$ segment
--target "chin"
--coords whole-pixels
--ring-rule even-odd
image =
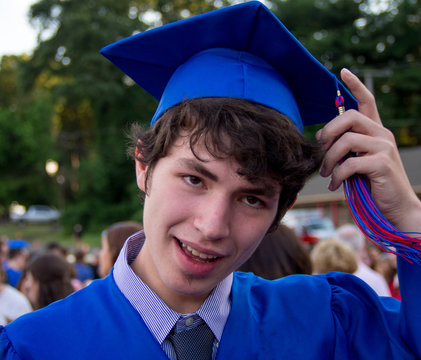
[[[191,297],[201,297],[206,296],[214,289],[217,284],[205,284],[203,279],[193,278],[194,277],[185,276],[182,280],[177,282],[173,283],[171,287],[173,291],[181,295]]]

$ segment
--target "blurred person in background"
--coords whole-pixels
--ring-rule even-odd
[[[86,244],[84,244],[82,240],[83,232],[83,226],[80,224],[75,224],[73,228],[74,244],[76,251],[81,249],[83,250],[84,249]]]
[[[16,319],[22,315],[32,311],[32,307],[30,303],[26,297],[18,290],[7,283],[7,276],[4,270],[0,266],[0,325],[5,325],[11,322]]]
[[[9,249],[7,257],[7,263],[5,269],[8,279],[9,284],[16,288],[22,275],[23,271],[25,268],[30,255],[29,249],[29,245],[26,241],[18,239],[8,240],[8,247]]]
[[[0,267],[4,269],[6,265],[8,250],[8,244],[7,246],[8,237],[4,235],[0,236]]]
[[[143,227],[140,223],[132,221],[124,221],[115,223],[110,226],[102,232],[101,243],[101,248],[98,259],[99,263],[98,270],[98,275],[102,278],[109,274],[118,256],[120,251],[128,237],[137,232],[143,229]]]
[[[82,289],[86,284],[79,280],[77,276],[77,271],[74,262],[76,260],[70,261],[69,258],[69,252],[67,247],[54,241],[47,244],[45,248],[45,253],[51,253],[56,255],[65,259],[68,264],[70,268],[71,278],[71,282],[74,290],[76,291]]]
[[[71,268],[64,258],[52,253],[46,253],[35,257],[29,262],[23,279],[21,283],[21,290],[31,303],[35,310],[42,308],[53,302],[66,297],[74,291],[71,281]]]
[[[300,238],[300,239],[306,247],[306,249],[310,252],[319,241],[320,239],[317,237],[313,235],[311,235],[306,227],[304,227],[302,228],[302,232]]]
[[[353,224],[346,224],[339,227],[336,231],[334,236],[337,240],[342,242],[347,245],[353,250],[357,257],[358,266],[356,271],[353,274],[363,280],[373,288],[379,296],[392,296],[385,278],[382,275],[368,266],[364,261],[368,257],[365,245],[366,241],[364,236],[357,226]]]
[[[328,239],[320,242],[314,247],[311,253],[311,257],[313,262],[313,270],[314,274],[324,274],[333,271],[348,273],[352,274],[357,270],[358,266],[357,258],[354,252],[346,245],[334,239]]]
[[[370,242],[366,243],[369,266],[374,270],[381,274],[385,279],[391,293],[391,296],[396,298],[400,300],[400,296],[399,283],[397,276],[397,259],[396,255],[383,251],[381,248]]]
[[[88,282],[94,279],[94,274],[93,269],[85,262],[85,258],[86,252],[81,249],[76,249],[75,254],[75,260],[74,267],[76,271],[76,278],[82,283]]]
[[[377,246],[368,240],[366,243],[367,263],[370,268],[374,269],[376,268],[376,264],[380,261],[381,257],[384,252]]]
[[[47,244],[44,251],[54,253],[65,258],[67,258],[68,253],[68,249],[64,246],[58,243],[59,242],[52,241]]]
[[[385,252],[381,252],[381,253],[375,265],[375,270],[383,276],[386,282],[390,292],[391,296],[401,301],[401,299],[398,276],[397,275],[397,259],[396,255],[389,253]]]
[[[265,279],[271,280],[294,274],[312,274],[312,265],[309,253],[299,238],[294,231],[286,226],[281,224],[277,230],[266,235],[254,253],[238,270],[244,272],[251,272]]]
[[[6,325],[20,316],[24,314],[32,311],[31,305],[27,298],[15,288],[8,284],[7,274],[1,265],[0,267],[0,325]],[[8,249],[6,236],[5,237],[0,238],[0,264],[3,264],[7,256]]]

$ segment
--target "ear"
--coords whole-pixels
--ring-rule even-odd
[[[139,189],[145,192],[146,186],[146,175],[147,165],[146,165],[138,160],[139,156],[138,150],[136,150],[135,160],[136,174],[136,179],[137,185]]]

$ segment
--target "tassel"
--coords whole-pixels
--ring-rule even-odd
[[[365,178],[359,175],[355,175],[345,180],[344,185],[344,192],[350,212],[355,222],[366,238],[382,250],[402,257],[411,263],[416,263],[421,264],[421,233],[415,233],[401,232],[392,225],[387,219],[383,217],[373,199]],[[341,95],[336,77],[335,77],[337,92],[335,103],[340,115],[345,111],[344,103],[344,99]],[[356,156],[354,153],[349,156]],[[414,234],[416,237],[409,236]]]

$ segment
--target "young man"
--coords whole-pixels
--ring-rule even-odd
[[[421,356],[419,291],[420,265],[400,261],[402,304],[390,298],[380,298],[364,283],[354,276],[336,273],[317,276],[292,276],[276,281],[266,281],[250,274],[232,272],[252,254],[265,234],[272,229],[294,201],[305,180],[320,165],[320,146],[326,152],[320,174],[332,177],[330,188],[335,190],[351,174],[364,174],[369,179],[373,195],[381,211],[401,231],[420,231],[421,203],[413,192],[401,164],[393,137],[381,124],[373,97],[355,76],[345,69],[340,75],[358,101],[358,110],[350,110],[332,120],[316,136],[321,146],[306,143],[300,134],[303,124],[332,119],[335,115],[334,99],[338,86],[351,108],[357,108],[356,101],[288,32],[278,20],[259,2],[248,2],[172,24],[123,40],[104,49],[103,53],[161,101],[150,129],[144,133],[135,128],[133,153],[136,164],[137,185],[145,194],[143,231],[128,238],[110,276],[41,311],[24,316],[1,330],[0,339],[4,359],[278,359],[414,359]],[[335,166],[349,151],[363,154]]]

